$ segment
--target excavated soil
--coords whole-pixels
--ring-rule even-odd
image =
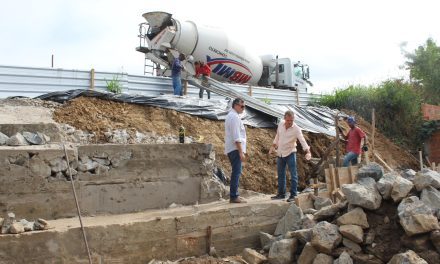
[[[230,166],[227,156],[223,154],[224,140],[224,122],[211,120],[197,117],[167,109],[108,101],[95,98],[82,97],[73,100],[56,109],[53,117],[56,122],[68,124],[84,131],[94,132],[97,136],[97,143],[106,143],[104,132],[115,129],[126,129],[130,133],[137,131],[145,133],[154,133],[161,136],[178,134],[178,129],[182,124],[186,129],[186,134],[200,142],[213,144],[218,164],[228,176],[230,172]],[[244,165],[242,178],[240,184],[242,188],[264,193],[275,193],[277,189],[276,158],[268,154],[269,149],[276,132],[276,129],[267,129],[247,127],[248,145],[248,151],[247,160]],[[376,149],[391,167],[415,168],[417,163],[409,153],[396,146],[380,134],[376,132]],[[312,147],[312,156],[319,158],[334,139],[321,134],[305,133],[305,138]],[[305,177],[311,175],[313,163],[305,160],[300,146],[297,158],[298,163],[299,189],[306,188]],[[360,119],[360,125],[369,134],[371,130],[367,123]],[[343,145],[340,152],[343,153]]]

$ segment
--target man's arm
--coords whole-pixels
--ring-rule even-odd
[[[298,127],[297,126],[296,136],[298,140],[299,140],[301,145],[303,149],[306,153],[310,153],[310,148],[306,141],[300,128]]]
[[[241,121],[238,116],[237,118],[233,120],[231,128],[232,130],[232,134],[234,141],[235,144],[239,153],[240,158],[241,162],[245,160],[245,156],[243,151],[242,144],[240,136],[240,129]]]

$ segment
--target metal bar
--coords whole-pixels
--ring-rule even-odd
[[[67,162],[68,167],[69,177],[71,184],[74,197],[76,205],[78,215],[82,232],[84,241],[88,256],[89,262],[89,264],[92,264],[92,260],[90,251],[87,240],[85,231],[82,220],[80,209],[78,201],[74,184],[71,169],[69,159],[66,148],[64,143],[63,142],[63,147]]]

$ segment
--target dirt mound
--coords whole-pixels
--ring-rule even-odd
[[[124,129],[133,134],[137,131],[144,133],[154,133],[160,136],[171,135],[177,135],[180,125],[185,126],[187,135],[200,142],[213,144],[216,154],[216,159],[220,167],[224,170],[226,175],[230,175],[230,166],[227,156],[223,154],[224,142],[224,122],[201,118],[161,108],[122,103],[103,100],[95,98],[82,97],[71,101],[56,109],[54,113],[54,120],[60,123],[65,123],[84,131],[94,132],[97,136],[96,143],[107,143],[104,134],[107,130]],[[264,193],[275,193],[277,189],[276,157],[267,155],[276,133],[275,129],[247,128],[248,142],[248,159],[244,165],[241,186],[246,189]],[[383,145],[383,150],[378,146],[387,140],[382,136],[378,135],[377,148],[382,156],[391,164],[397,164],[404,166],[413,167],[412,159],[402,155],[404,151],[396,147],[390,142]],[[320,157],[331,143],[332,139],[324,135],[319,134],[305,133],[306,140],[311,144],[313,157]],[[297,158],[298,164],[299,188],[302,189],[306,186],[304,178],[312,173],[312,163],[305,160],[300,146]]]

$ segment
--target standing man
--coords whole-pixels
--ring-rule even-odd
[[[230,161],[232,169],[231,175],[230,186],[230,203],[246,203],[246,201],[239,196],[238,190],[239,184],[239,180],[242,170],[242,163],[245,159],[246,147],[246,134],[245,127],[239,115],[243,113],[245,106],[244,101],[240,98],[235,98],[232,103],[232,108],[228,114],[226,118],[225,125],[225,153],[228,157]]]
[[[301,130],[294,122],[294,112],[289,110],[285,112],[284,119],[278,126],[277,133],[269,152],[271,155],[276,149],[277,155],[277,163],[278,185],[278,194],[270,198],[275,199],[284,199],[286,196],[286,164],[289,168],[291,177],[291,186],[290,195],[286,202],[294,201],[294,199],[297,195],[297,190],[298,180],[296,164],[296,151],[297,153],[296,145],[297,145],[296,141],[299,140],[303,149],[306,153],[306,158],[308,161],[311,157],[310,148],[305,140]]]
[[[172,71],[172,79],[173,85],[174,95],[178,95],[182,96],[183,94],[181,82],[181,72],[184,67],[181,62],[186,59],[184,54],[179,54],[179,57],[174,59],[171,69]]]
[[[202,80],[202,85],[209,87],[207,82],[207,78],[205,77],[210,77],[211,73],[211,69],[208,65],[201,61],[197,61],[194,65],[195,65],[196,73],[195,77],[197,78],[201,75],[202,75],[203,81]],[[200,88],[199,93],[199,98],[202,99],[203,99],[204,88]],[[210,92],[209,90],[205,90],[207,91],[208,99],[210,99]]]
[[[361,140],[363,139],[364,143],[362,149],[362,150],[366,151],[368,150],[367,143],[367,136],[360,128],[356,126],[356,122],[354,117],[349,116],[346,121],[350,128],[351,128],[347,135],[344,135],[341,128],[337,127],[346,141],[346,151],[347,153],[344,158],[343,163],[343,167],[348,167],[350,164],[355,165],[358,163],[358,157],[361,153]]]

